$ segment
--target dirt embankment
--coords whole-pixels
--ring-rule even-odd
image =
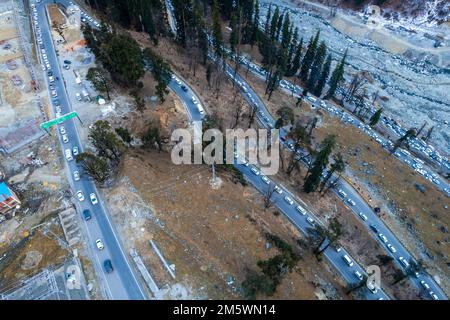
[[[269,247],[264,235],[267,231],[278,236],[291,245],[302,258],[293,271],[286,276],[272,298],[279,299],[316,299],[315,292],[321,292],[313,283],[319,283],[328,288],[327,294],[336,298],[343,297],[341,280],[334,273],[327,264],[319,263],[308,250],[301,249],[295,241],[302,236],[283,215],[274,215],[274,209],[265,210],[261,196],[256,190],[233,183],[227,173],[219,171],[220,186],[214,189],[210,184],[211,174],[209,167],[201,165],[173,166],[168,153],[148,152],[136,150],[129,152],[124,159],[121,172],[121,179],[117,186],[107,191],[108,202],[114,206],[113,215],[127,247],[136,247],[160,286],[173,283],[156,256],[152,252],[148,240],[153,239],[169,262],[175,264],[177,277],[176,281],[191,291],[191,298],[234,299],[240,297],[238,288],[249,270],[258,270],[256,264],[258,260],[269,258],[277,253],[277,249]]]

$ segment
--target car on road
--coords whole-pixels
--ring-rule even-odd
[[[85,199],[83,192],[80,190],[78,191],[77,192],[77,197],[80,202],[84,201]]]
[[[181,89],[185,92],[189,91],[188,90],[186,86],[182,85],[181,84]]]
[[[90,220],[92,216],[91,215],[90,210],[86,209],[84,210],[83,211],[83,216],[85,220],[86,221]]]
[[[112,263],[110,259],[106,259],[103,264],[106,272],[109,273],[113,272],[114,269],[113,268]]]
[[[104,246],[101,240],[102,239],[97,239],[96,242],[96,246],[98,249],[99,250],[103,250],[104,248]]]
[[[428,284],[423,280],[421,281],[420,282],[420,283],[424,288],[428,290],[430,288]]]
[[[266,184],[270,184],[270,181],[266,176],[262,175],[261,178]]]
[[[358,214],[361,218],[362,219],[365,221],[367,221],[367,219],[368,219],[366,215],[361,212],[358,213]]]
[[[393,253],[396,253],[397,251],[395,248],[395,247],[388,243],[387,246],[389,250]]]
[[[314,221],[311,217],[307,216],[306,219],[309,224],[313,226],[314,226]]]
[[[83,100],[82,99],[81,95],[78,91],[75,95],[76,95],[76,99],[79,101]]]
[[[56,91],[57,90],[51,90],[51,94],[52,98],[54,98],[58,97],[58,95]]]
[[[98,201],[95,193],[91,193],[90,196],[91,203],[94,205],[98,203]]]
[[[286,196],[285,195],[284,200],[291,205],[293,204],[293,201],[290,197]]]
[[[401,256],[400,258],[399,256],[399,261],[407,268],[409,267],[409,263],[408,262],[405,258]]]
[[[60,129],[59,128],[61,134],[66,134],[66,131],[64,126],[61,126]]]
[[[74,180],[76,181],[80,180],[80,176],[79,171],[74,171],[73,174]]]
[[[337,247],[336,250],[337,254],[338,253],[342,251],[342,247]]]
[[[74,156],[77,156],[79,154],[79,150],[78,147],[74,146],[72,151]]]
[[[389,242],[388,241],[385,235],[384,237],[384,234],[380,233],[379,233],[378,235],[381,240],[385,243]]]
[[[63,134],[62,137],[64,143],[68,143],[69,141],[68,135],[67,134]]]
[[[429,293],[433,300],[439,300],[438,296],[432,291],[429,292]]]
[[[278,194],[282,194],[282,190],[279,186],[275,185],[274,189]]]
[[[255,175],[259,175],[261,173],[254,167],[252,167],[251,170]]]
[[[378,233],[378,229],[373,225],[370,225],[370,227],[374,232]]]
[[[65,152],[65,156],[67,160],[68,161],[69,161],[73,160],[72,153],[70,149],[66,149]]]
[[[355,206],[356,204],[353,200],[349,198],[348,200],[347,198],[347,201],[350,205]]]
[[[307,214],[306,213],[306,210],[302,207],[299,205],[296,207],[297,212],[298,211],[303,215]]]
[[[355,271],[354,273],[356,277],[360,280],[363,280],[363,276],[359,271]]]
[[[377,293],[377,288],[372,282],[368,282],[370,283],[367,283],[367,288],[373,293]]]
[[[341,189],[339,189],[338,192],[341,196],[345,198],[346,196],[347,198],[347,194]]]
[[[349,267],[352,267],[354,263],[353,262],[349,256],[345,254],[343,257],[342,257],[345,262],[346,262]]]

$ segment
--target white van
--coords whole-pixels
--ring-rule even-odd
[[[67,160],[68,161],[69,161],[73,160],[72,153],[70,149],[65,149],[65,156]]]
[[[349,267],[352,267],[353,266],[353,262],[348,255],[345,254],[343,257],[344,261],[348,264]]]

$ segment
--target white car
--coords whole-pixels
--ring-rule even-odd
[[[79,150],[78,147],[74,146],[72,151],[74,156],[77,156],[79,154]]]
[[[255,175],[259,175],[261,173],[254,167],[252,167],[251,170]]]
[[[388,240],[387,240],[386,236],[385,236],[381,233],[378,234],[378,235],[381,240],[385,243],[387,243]]]
[[[355,271],[354,273],[356,277],[360,280],[363,280],[363,276],[359,271]]]
[[[69,142],[68,135],[67,134],[63,134],[62,137],[64,143],[68,143]]]
[[[342,197],[346,197],[348,195],[341,189],[339,189],[338,192]]]
[[[60,133],[62,134],[66,134],[66,131],[64,126],[61,126],[60,129]]]
[[[367,219],[368,219],[366,215],[361,212],[359,212],[359,215],[361,218],[362,219],[365,221],[367,221]]]
[[[293,201],[290,197],[286,196],[285,196],[284,200],[291,205],[293,204]]]
[[[393,253],[396,253],[397,252],[395,248],[395,247],[390,244],[387,244],[388,249]]]
[[[74,171],[73,174],[74,180],[76,181],[80,180],[80,176],[79,171]]]
[[[79,101],[83,100],[82,99],[81,94],[77,92],[75,95],[76,95],[76,99]]]
[[[310,217],[308,216],[306,219],[308,223],[314,226],[314,220]]]
[[[297,212],[298,211],[303,215],[307,214],[306,213],[306,210],[302,207],[299,205],[296,207]]]
[[[421,283],[421,285],[426,289],[428,290],[430,288],[428,284],[423,280],[419,282]]]
[[[356,203],[351,199],[350,198],[346,201],[353,206],[355,206]]]
[[[407,268],[409,267],[409,263],[407,261],[404,257],[399,257],[399,261]]]
[[[262,175],[261,178],[266,184],[270,184],[270,181],[266,176]]]
[[[79,201],[81,202],[85,200],[85,198],[81,190],[77,191],[77,196]]]
[[[96,197],[95,193],[91,193],[90,196],[91,203],[94,205],[98,203],[97,197]]]
[[[275,190],[278,194],[282,194],[282,189],[276,185],[275,186],[274,188]]]
[[[97,239],[96,241],[96,245],[98,249],[99,250],[103,250],[104,248],[104,246],[101,240],[102,239]]]
[[[432,291],[429,292],[430,296],[434,299],[432,300],[439,300],[438,296]]]

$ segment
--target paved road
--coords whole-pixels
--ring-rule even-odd
[[[91,253],[95,256],[93,264],[105,287],[108,298],[115,299],[146,299],[123,250],[119,239],[110,218],[93,181],[82,175],[79,181],[73,180],[73,172],[79,169],[74,160],[66,161],[66,168],[69,182],[73,191],[77,210],[80,215],[83,210],[88,209],[92,212],[92,219],[88,221],[82,220],[89,240]],[[62,115],[71,111],[71,104],[68,98],[62,72],[51,36],[46,4],[54,2],[47,0],[37,4],[33,0],[30,4],[36,4],[37,21],[33,27],[39,26],[42,33],[42,39],[46,54],[55,80],[54,84],[56,88],[57,98],[60,102]],[[61,134],[57,132],[63,151],[77,146],[82,153],[83,148],[78,133],[76,120],[69,120],[63,124],[69,139],[68,143],[63,142]],[[113,273],[106,273],[103,267],[104,259],[111,259],[114,269]],[[99,252],[95,244],[95,239],[101,239],[106,248]],[[86,199],[81,202],[77,200],[75,194],[78,190],[82,191]],[[89,199],[90,193],[95,193],[99,201],[96,205],[92,204]],[[58,1],[68,6],[68,1]],[[57,110],[53,99],[53,110]],[[49,78],[44,74],[48,85]],[[32,20],[35,15],[32,11]]]
[[[340,118],[341,121],[355,126],[371,137],[389,152],[395,144],[392,141],[383,137],[375,132],[370,126],[363,123],[353,115],[324,101],[308,93],[308,102],[314,107],[320,108],[333,116]],[[437,188],[443,192],[446,196],[450,196],[450,185],[447,180],[435,173],[433,169],[426,165],[419,159],[413,156],[406,150],[399,148],[394,155],[401,161],[420,174],[426,179],[435,184]],[[411,147],[419,153],[433,161],[440,166],[447,166],[448,159],[439,155],[439,153],[420,139],[411,139],[410,143]],[[295,97],[299,97],[303,91],[303,88],[297,85],[295,85],[283,79],[280,83],[280,88],[289,93],[293,92]],[[396,124],[393,120],[383,116],[380,121],[390,130],[399,136],[405,135],[406,131]],[[241,64],[246,65],[253,74],[262,79],[265,79],[266,73],[261,67],[245,59],[241,59]]]
[[[348,195],[343,198],[344,203],[360,218],[359,212],[363,214],[368,218],[365,224],[370,234],[374,235],[376,240],[380,242],[381,246],[385,249],[386,253],[392,256],[399,267],[406,271],[406,267],[400,262],[399,258],[402,257],[409,261],[414,260],[412,256],[374,212],[370,206],[365,202],[354,188],[345,181],[340,180],[338,186],[333,190],[337,195],[340,188]],[[266,127],[272,127],[275,121],[264,104],[258,96],[239,74],[236,74],[235,79],[236,83],[241,87],[248,102],[258,108],[258,116],[262,124]],[[444,293],[431,276],[425,273],[421,273],[417,278],[411,278],[413,282],[417,285],[419,289],[423,289],[420,281],[424,281],[430,286],[429,292],[433,292],[437,295],[439,299],[447,299]],[[280,129],[280,138],[285,140],[284,144],[290,151],[295,151],[292,142],[286,137],[289,132],[284,129]],[[229,77],[233,77],[234,73],[231,67],[227,66],[226,73]],[[396,249],[396,253],[391,252],[387,247],[388,242]],[[378,235],[378,233],[385,235],[388,241],[386,244]],[[376,235],[370,227],[371,224],[379,230]],[[349,198],[355,202],[354,206],[347,202]],[[299,156],[303,156],[305,151],[298,151]]]

